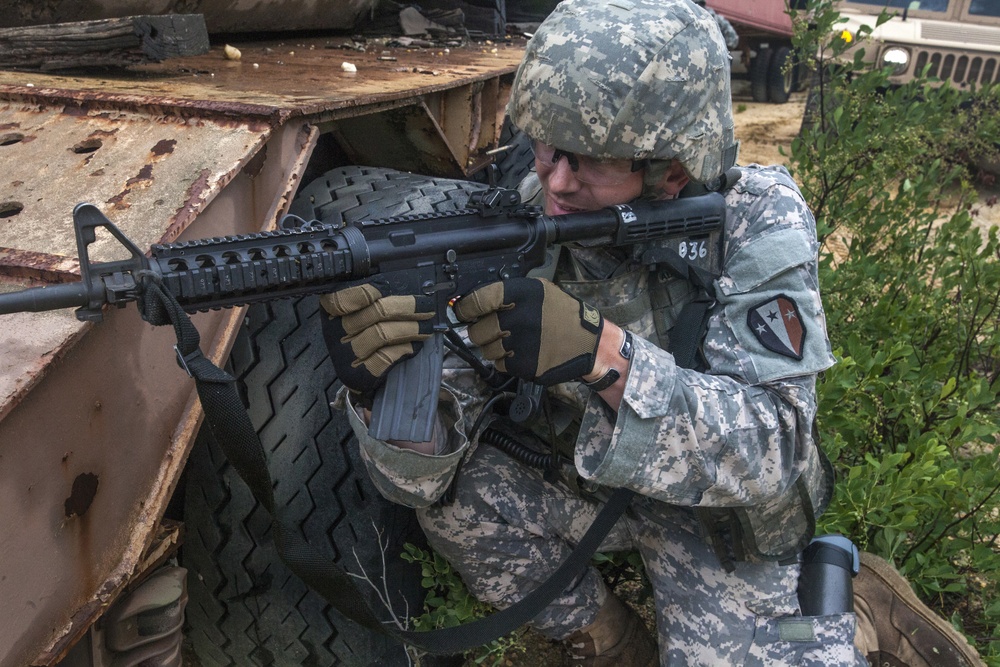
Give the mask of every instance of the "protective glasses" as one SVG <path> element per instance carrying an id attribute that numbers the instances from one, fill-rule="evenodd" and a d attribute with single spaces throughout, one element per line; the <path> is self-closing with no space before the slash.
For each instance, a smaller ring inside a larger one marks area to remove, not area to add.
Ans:
<path id="1" fill-rule="evenodd" d="M 558 149 L 553 146 L 535 140 L 532 145 L 536 161 L 536 167 L 539 171 L 548 172 L 555 168 L 561 158 L 565 157 L 577 180 L 592 185 L 617 185 L 628 179 L 631 174 L 644 168 L 648 162 L 644 160 L 636 160 L 618 159 L 600 160 Z"/>

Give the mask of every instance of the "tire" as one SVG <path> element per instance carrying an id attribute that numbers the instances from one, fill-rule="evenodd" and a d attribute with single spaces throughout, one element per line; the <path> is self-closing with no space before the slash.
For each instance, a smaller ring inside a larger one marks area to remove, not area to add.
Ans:
<path id="1" fill-rule="evenodd" d="M 505 118 L 499 141 L 500 147 L 510 147 L 505 151 L 497 154 L 494 163 L 498 170 L 497 185 L 504 188 L 516 189 L 518 185 L 533 169 L 534 157 L 530 139 L 520 130 L 513 126 L 509 118 Z M 488 170 L 483 170 L 475 175 L 476 181 L 484 184 L 488 183 Z"/>
<path id="2" fill-rule="evenodd" d="M 812 129 L 822 127 L 824 114 L 830 114 L 836 106 L 834 96 L 827 85 L 825 93 L 825 99 L 820 99 L 823 88 L 821 84 L 821 77 L 828 75 L 818 69 L 810 73 L 808 89 L 799 136 L 803 136 Z"/>
<path id="3" fill-rule="evenodd" d="M 796 83 L 795 92 L 804 92 L 808 90 L 813 76 L 813 70 L 806 61 L 799 60 L 796 67 Z"/>
<path id="4" fill-rule="evenodd" d="M 376 492 L 363 468 L 356 442 L 343 416 L 328 405 L 340 387 L 320 332 L 318 297 L 312 296 L 251 306 L 231 353 L 230 370 L 238 379 L 253 422 L 268 453 L 276 503 L 291 524 L 300 526 L 303 536 L 350 571 L 358 573 L 357 557 L 366 573 L 382 573 L 383 561 L 375 526 L 382 532 L 388 590 L 398 595 L 396 612 L 419 614 L 424 605 L 419 570 L 399 558 L 404 542 L 426 545 L 412 510 L 388 502 Z M 201 667 L 220 665 L 388 665 L 408 665 L 401 645 L 348 621 L 283 566 L 270 539 L 270 519 L 223 456 L 205 428 L 199 435 L 185 471 L 185 539 L 181 560 L 190 572 L 186 635 Z M 437 180 L 390 170 L 349 167 L 332 171 L 305 187 L 292 206 L 303 218 L 328 221 L 372 218 L 464 208 L 469 193 L 483 186 L 463 181 Z M 421 664 L 455 664 L 452 658 L 434 658 Z M 369 600 L 378 613 L 382 608 L 376 600 Z"/>
<path id="5" fill-rule="evenodd" d="M 301 189 L 289 211 L 306 220 L 317 220 L 334 223 L 390 217 L 399 215 L 450 211 L 465 208 L 470 193 L 485 188 L 482 184 L 466 181 L 429 177 L 388 169 L 360 167 L 344 167 L 329 171 Z"/>
<path id="6" fill-rule="evenodd" d="M 771 48 L 762 48 L 757 50 L 757 53 L 751 61 L 749 75 L 751 86 L 751 95 L 754 102 L 764 103 L 768 101 L 768 75 L 772 54 Z"/>
<path id="7" fill-rule="evenodd" d="M 767 97 L 771 103 L 782 104 L 787 102 L 792 92 L 798 87 L 797 74 L 798 68 L 794 60 L 793 50 L 787 46 L 781 46 L 774 51 L 769 64 L 767 74 Z"/>

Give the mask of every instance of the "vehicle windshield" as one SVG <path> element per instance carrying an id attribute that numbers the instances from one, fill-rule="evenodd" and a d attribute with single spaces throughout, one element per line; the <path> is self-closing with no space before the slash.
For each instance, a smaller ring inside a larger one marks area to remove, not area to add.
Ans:
<path id="1" fill-rule="evenodd" d="M 909 9 L 911 11 L 947 12 L 948 8 L 949 0 L 850 0 L 851 4 L 860 4 L 869 5 L 880 9 L 885 8 Z M 974 0 L 973 5 L 989 5 L 992 11 L 997 11 L 997 8 L 993 6 L 999 3 L 995 0 Z"/>
<path id="2" fill-rule="evenodd" d="M 969 14 L 973 15 L 993 17 L 1000 17 L 1000 0 L 972 0 L 969 6 Z"/>

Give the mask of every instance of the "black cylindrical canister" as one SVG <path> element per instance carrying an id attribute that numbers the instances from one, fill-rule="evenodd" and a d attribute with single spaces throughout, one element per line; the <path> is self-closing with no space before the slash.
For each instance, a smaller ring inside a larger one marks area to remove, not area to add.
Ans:
<path id="1" fill-rule="evenodd" d="M 814 538 L 803 552 L 798 590 L 799 603 L 803 616 L 822 616 L 853 611 L 853 594 L 852 577 L 857 574 L 860 566 L 859 553 L 856 546 L 847 538 L 841 535 L 825 535 Z"/>

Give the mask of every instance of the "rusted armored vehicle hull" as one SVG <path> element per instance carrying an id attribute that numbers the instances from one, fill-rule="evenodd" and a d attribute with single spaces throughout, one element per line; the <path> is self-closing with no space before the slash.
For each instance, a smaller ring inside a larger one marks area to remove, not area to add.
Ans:
<path id="1" fill-rule="evenodd" d="M 379 0 L 339 0 L 332 2 L 320 0 L 50 0 L 12 0 L 9 7 L 0 13 L 0 27 L 9 27 L 69 22 L 147 14 L 203 14 L 210 33 L 226 33 L 315 30 L 349 30 L 361 19 L 375 11 Z"/>
<path id="2" fill-rule="evenodd" d="M 284 42 L 240 44 L 241 60 L 226 60 L 219 46 L 207 54 L 113 73 L 56 75 L 0 71 L 0 292 L 80 279 L 71 219 L 73 207 L 84 200 L 95 204 L 142 249 L 156 242 L 247 233 L 270 228 L 286 213 L 302 181 L 335 166 L 363 164 L 463 179 L 488 161 L 498 141 L 513 72 L 522 54 L 522 45 L 481 44 L 424 50 L 371 45 L 362 53 L 351 40 L 314 38 Z M 78 322 L 71 311 L 0 316 L 0 615 L 0 667 L 58 664 L 76 644 L 73 655 L 100 653 L 79 644 L 111 608 L 174 554 L 183 541 L 184 523 L 166 520 L 202 416 L 191 381 L 176 365 L 172 331 L 144 324 L 133 309 L 109 312 L 99 324 Z M 206 356 L 224 364 L 237 332 L 247 325 L 243 309 L 196 314 Z M 95 261 L 114 259 L 114 245 L 99 241 L 90 247 Z"/>

